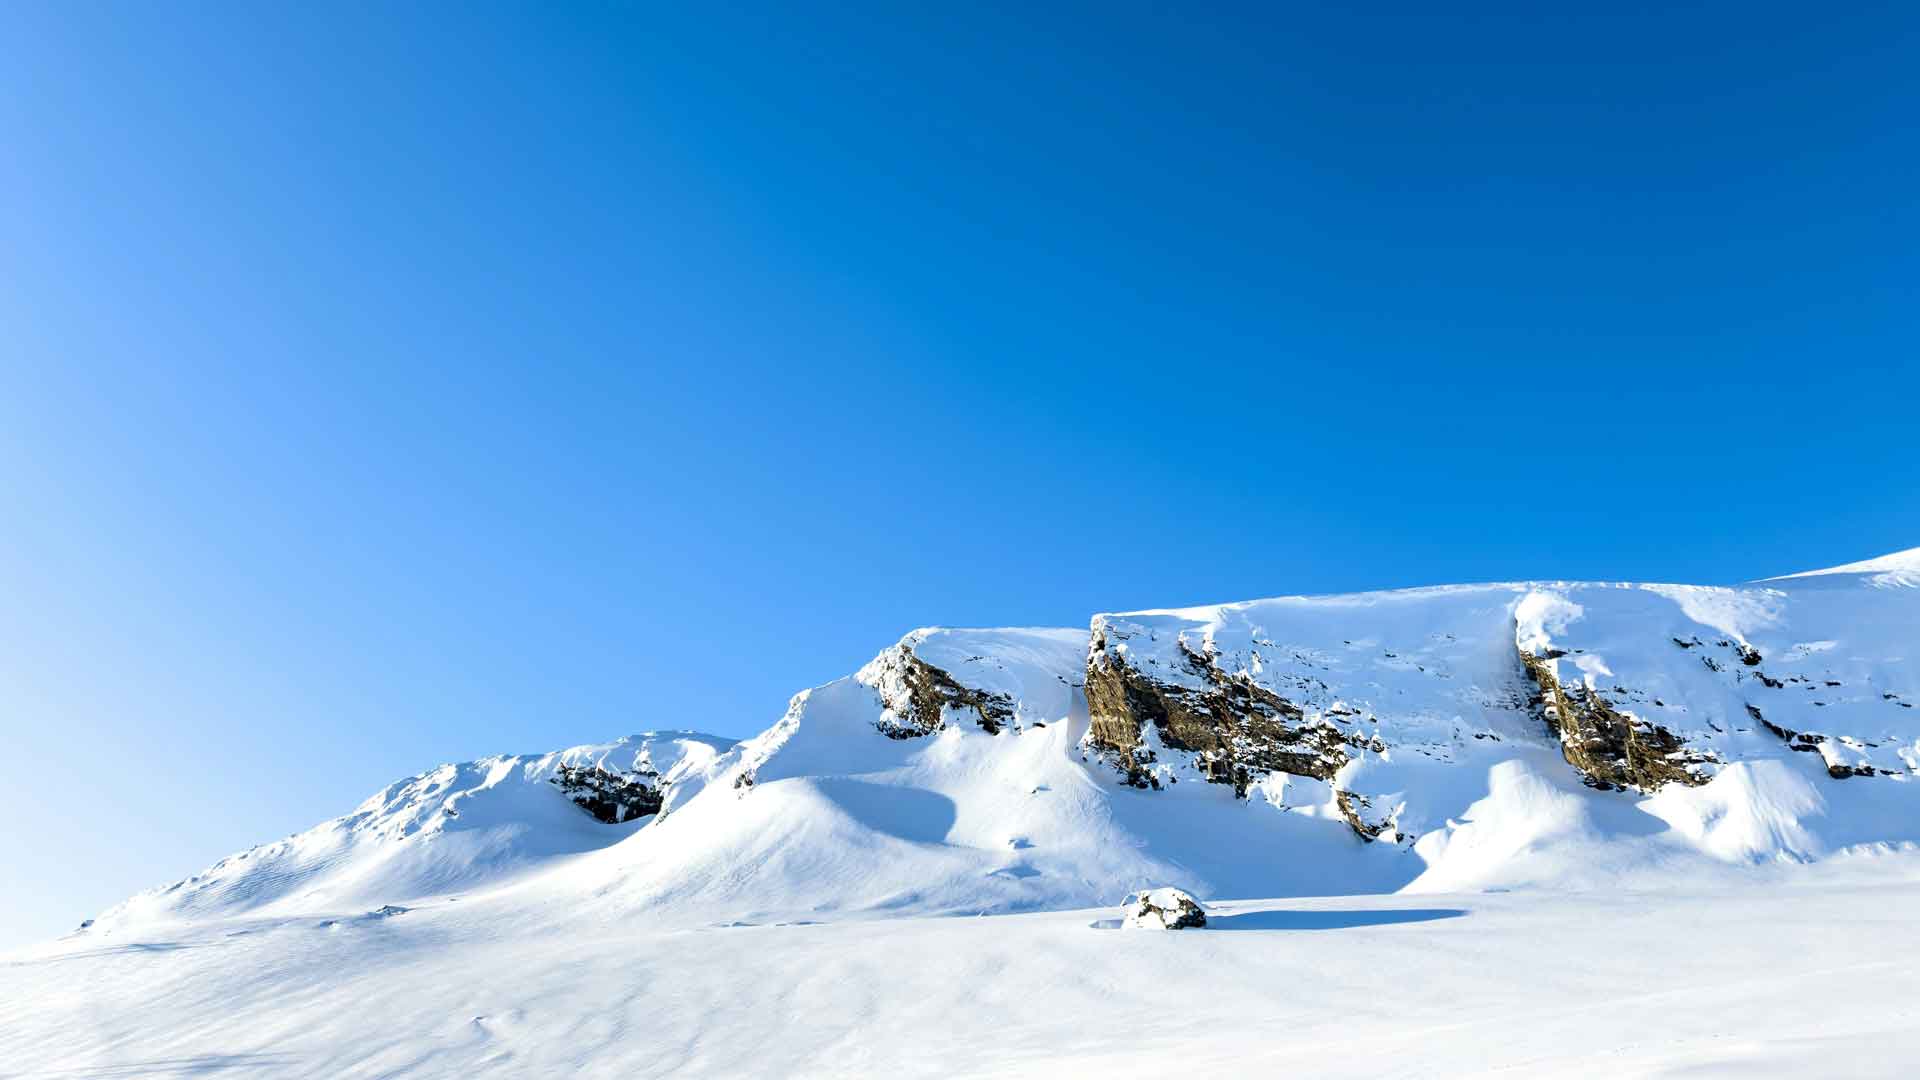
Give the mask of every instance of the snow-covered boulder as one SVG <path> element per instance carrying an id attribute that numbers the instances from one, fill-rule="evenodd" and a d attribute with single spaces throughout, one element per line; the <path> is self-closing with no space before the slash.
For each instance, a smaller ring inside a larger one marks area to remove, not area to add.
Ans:
<path id="1" fill-rule="evenodd" d="M 1123 906 L 1123 927 L 1129 929 L 1174 930 L 1202 927 L 1207 922 L 1204 910 L 1196 899 L 1184 891 L 1173 887 L 1162 887 L 1129 895 Z"/>

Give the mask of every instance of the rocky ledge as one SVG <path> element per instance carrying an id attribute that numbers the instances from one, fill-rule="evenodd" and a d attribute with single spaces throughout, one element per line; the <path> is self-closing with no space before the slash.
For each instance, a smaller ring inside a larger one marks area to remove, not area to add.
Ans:
<path id="1" fill-rule="evenodd" d="M 1359 838 L 1409 846 L 1455 817 L 1442 767 L 1491 768 L 1519 753 L 1553 752 L 1594 790 L 1651 793 L 1670 786 L 1698 787 L 1732 764 L 1781 756 L 1779 748 L 1821 757 L 1831 779 L 1920 775 L 1912 709 L 1920 697 L 1905 655 L 1913 590 L 1875 581 L 1862 589 L 1682 586 L 1563 582 L 1455 586 L 1097 615 L 1086 633 L 1058 630 L 918 630 L 875 659 L 854 678 L 874 693 L 877 731 L 900 741 L 964 729 L 1005 736 L 1064 720 L 1084 722 L 1081 753 L 1121 784 L 1153 793 L 1177 783 L 1212 784 L 1308 818 L 1345 822 Z"/>
<path id="2" fill-rule="evenodd" d="M 1370 814 L 1370 800 L 1337 785 L 1340 771 L 1363 750 L 1377 747 L 1372 738 L 1339 723 L 1348 713 L 1307 709 L 1257 681 L 1251 670 L 1223 668 L 1216 653 L 1176 640 L 1167 664 L 1156 657 L 1165 650 L 1146 649 L 1146 667 L 1134 663 L 1130 640 L 1150 630 L 1103 617 L 1094 621 L 1085 684 L 1089 720 L 1088 747 L 1108 760 L 1131 786 L 1154 789 L 1177 779 L 1173 770 L 1160 769 L 1162 750 L 1179 755 L 1208 782 L 1230 786 L 1243 799 L 1255 781 L 1277 772 L 1333 784 L 1339 810 L 1359 836 L 1372 841 L 1390 826 Z"/>
<path id="3" fill-rule="evenodd" d="M 857 674 L 857 680 L 876 689 L 885 708 L 875 727 L 892 739 L 910 739 L 932 734 L 946 726 L 956 714 L 970 714 L 981 730 L 993 735 L 1015 722 L 1016 702 L 1008 695 L 965 686 L 946 671 L 923 660 L 915 653 L 912 637 L 880 654 Z"/>
<path id="4" fill-rule="evenodd" d="M 1158 760 L 1146 737 L 1150 728 L 1160 747 L 1191 754 L 1209 782 L 1231 784 L 1242 797 L 1256 776 L 1276 771 L 1330 781 L 1348 760 L 1349 737 L 1332 724 L 1308 724 L 1302 707 L 1257 684 L 1247 673 L 1224 673 L 1210 656 L 1195 651 L 1184 642 L 1176 644 L 1185 678 L 1178 681 L 1139 670 L 1113 645 L 1126 638 L 1126 631 L 1103 625 L 1094 632 L 1085 683 L 1090 722 L 1089 745 L 1108 753 L 1134 786 L 1159 788 L 1161 782 L 1147 766 Z"/>
<path id="5" fill-rule="evenodd" d="M 1539 654 L 1521 646 L 1519 654 L 1522 665 L 1539 692 L 1535 700 L 1547 729 L 1558 739 L 1566 761 L 1580 771 L 1587 785 L 1603 790 L 1615 789 L 1653 792 L 1669 783 L 1701 785 L 1711 778 L 1704 768 L 1718 762 L 1712 755 L 1693 750 L 1668 728 L 1621 711 L 1599 689 L 1560 680 L 1554 661 L 1567 654 L 1551 648 Z"/>

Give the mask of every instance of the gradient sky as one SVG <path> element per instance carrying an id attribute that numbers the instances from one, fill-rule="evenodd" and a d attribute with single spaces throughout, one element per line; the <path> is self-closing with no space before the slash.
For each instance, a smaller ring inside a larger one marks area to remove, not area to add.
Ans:
<path id="1" fill-rule="evenodd" d="M 1640 14 L 1548 15 L 1538 3 L 1357 15 L 1346 5 L 947 5 L 378 5 L 21 3 L 7 7 L 0 42 L 0 845 L 0 946 L 59 933 L 125 895 L 346 811 L 386 782 L 441 762 L 679 726 L 746 736 L 776 719 L 792 691 L 843 675 L 916 625 L 1083 624 L 1092 611 L 1441 582 L 1540 576 L 1731 582 L 1919 545 L 1920 8 L 1908 5 L 1651 4 Z"/>

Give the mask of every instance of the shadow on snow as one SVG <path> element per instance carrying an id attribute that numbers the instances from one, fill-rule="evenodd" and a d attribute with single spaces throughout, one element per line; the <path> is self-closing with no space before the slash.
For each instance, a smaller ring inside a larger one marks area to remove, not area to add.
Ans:
<path id="1" fill-rule="evenodd" d="M 1463 917 L 1469 913 L 1462 909 L 1391 909 L 1387 910 L 1318 910 L 1308 911 L 1272 910 L 1231 914 L 1209 915 L 1205 926 L 1198 931 L 1291 931 L 1330 930 L 1433 921 Z M 1099 919 L 1088 925 L 1094 929 L 1108 930 L 1122 928 L 1122 919 Z"/>
<path id="2" fill-rule="evenodd" d="M 1468 913 L 1462 909 L 1385 909 L 1381 910 L 1271 910 L 1228 915 L 1209 916 L 1205 929 L 1242 931 L 1247 930 L 1283 931 L 1292 930 L 1329 930 L 1441 920 L 1462 917 Z"/>

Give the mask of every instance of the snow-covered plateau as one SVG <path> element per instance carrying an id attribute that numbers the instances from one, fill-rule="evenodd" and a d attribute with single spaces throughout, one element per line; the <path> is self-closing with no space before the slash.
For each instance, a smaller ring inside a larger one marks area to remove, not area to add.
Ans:
<path id="1" fill-rule="evenodd" d="M 1920 551 L 1733 587 L 1520 581 L 1095 615 L 1086 629 L 915 630 L 853 675 L 798 694 L 778 722 L 744 742 L 681 731 L 440 767 L 391 785 L 346 815 L 125 901 L 65 938 L 0 957 L 0 1076 L 128 1076 L 233 1072 L 296 1076 L 1090 1074 L 1162 1069 L 1377 1075 L 1910 1074 L 1920 1044 Z M 1205 925 L 1165 934 L 1118 933 L 1123 897 L 1170 886 L 1205 903 Z"/>

